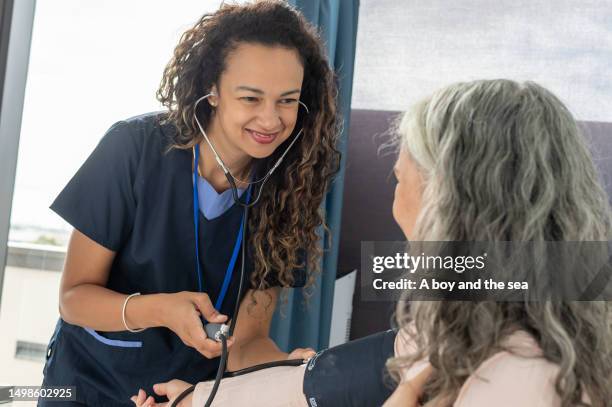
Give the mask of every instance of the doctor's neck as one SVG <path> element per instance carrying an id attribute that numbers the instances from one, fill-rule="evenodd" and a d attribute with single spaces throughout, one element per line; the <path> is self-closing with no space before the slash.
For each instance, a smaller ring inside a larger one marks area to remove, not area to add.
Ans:
<path id="1" fill-rule="evenodd" d="M 215 130 L 212 125 L 211 128 L 206 134 L 221 158 L 232 174 L 236 179 L 236 184 L 238 188 L 245 188 L 247 185 L 237 180 L 248 180 L 253 158 L 231 144 L 227 137 Z M 202 140 L 199 144 L 200 153 L 199 166 L 200 175 L 206 179 L 213 187 L 219 193 L 229 189 L 230 185 L 225 176 L 223 170 L 216 161 L 215 157 L 212 150 L 206 141 Z"/>

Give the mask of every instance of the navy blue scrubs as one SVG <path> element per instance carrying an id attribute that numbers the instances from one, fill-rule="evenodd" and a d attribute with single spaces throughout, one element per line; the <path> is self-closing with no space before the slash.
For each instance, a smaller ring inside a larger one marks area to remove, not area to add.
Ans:
<path id="1" fill-rule="evenodd" d="M 168 149 L 176 133 L 173 125 L 160 123 L 161 113 L 151 113 L 117 123 L 110 128 L 94 151 L 50 207 L 79 231 L 103 246 L 116 252 L 106 287 L 124 294 L 138 292 L 144 294 L 199 291 L 195 267 L 195 230 L 193 220 L 192 150 Z M 76 386 L 77 402 L 92 406 L 133 406 L 129 398 L 142 388 L 152 395 L 152 384 L 176 378 L 193 383 L 213 378 L 220 359 L 207 359 L 195 350 L 183 344 L 179 337 L 167 328 L 151 328 L 139 333 L 95 331 L 67 323 L 60 318 L 49 344 L 43 385 L 54 386 L 65 385 Z M 199 256 L 203 277 L 203 287 L 214 303 L 219 293 L 236 239 L 242 216 L 242 208 L 236 204 L 219 216 L 210 220 L 199 214 Z M 220 310 L 231 318 L 237 295 L 240 271 L 239 256 L 228 291 Z M 294 286 L 303 286 L 306 280 L 304 271 L 296 271 Z M 250 287 L 249 278 L 253 263 L 246 259 L 245 287 Z M 274 278 L 271 285 L 280 285 Z"/>

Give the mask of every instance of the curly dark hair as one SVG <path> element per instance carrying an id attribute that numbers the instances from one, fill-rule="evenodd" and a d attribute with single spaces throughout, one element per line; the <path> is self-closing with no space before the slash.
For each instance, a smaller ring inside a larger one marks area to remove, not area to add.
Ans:
<path id="1" fill-rule="evenodd" d="M 322 251 L 319 246 L 321 226 L 326 227 L 320 209 L 328 184 L 339 167 L 340 154 L 336 148 L 339 126 L 336 103 L 337 91 L 335 76 L 327 61 L 324 48 L 316 30 L 300 13 L 284 2 L 266 0 L 243 5 L 224 5 L 216 12 L 203 15 L 195 25 L 184 33 L 164 71 L 157 98 L 169 110 L 165 121 L 174 125 L 178 131 L 173 148 L 190 149 L 203 139 L 194 120 L 195 113 L 205 129 L 210 124 L 212 108 L 206 103 L 199 104 L 196 112 L 195 102 L 218 83 L 223 72 L 228 55 L 240 45 L 246 43 L 285 47 L 297 51 L 304 68 L 304 75 L 300 98 L 310 109 L 309 115 L 300 109 L 296 128 L 291 136 L 257 168 L 265 174 L 267 165 L 275 162 L 303 126 L 303 134 L 268 181 L 259 203 L 253 208 L 249 223 L 250 236 L 249 241 L 254 264 L 251 284 L 258 289 L 268 289 L 270 277 L 285 286 L 293 284 L 293 269 L 307 267 L 309 285 L 313 282 Z"/>

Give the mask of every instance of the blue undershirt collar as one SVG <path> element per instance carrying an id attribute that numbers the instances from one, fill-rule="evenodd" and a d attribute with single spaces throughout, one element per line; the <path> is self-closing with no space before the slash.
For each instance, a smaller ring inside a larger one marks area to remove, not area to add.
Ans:
<path id="1" fill-rule="evenodd" d="M 234 205 L 234 202 L 231 189 L 226 190 L 219 194 L 206 179 L 198 175 L 198 188 L 199 208 L 202 214 L 209 220 L 211 220 L 221 215 Z M 238 188 L 238 196 L 240 197 L 247 188 Z"/>

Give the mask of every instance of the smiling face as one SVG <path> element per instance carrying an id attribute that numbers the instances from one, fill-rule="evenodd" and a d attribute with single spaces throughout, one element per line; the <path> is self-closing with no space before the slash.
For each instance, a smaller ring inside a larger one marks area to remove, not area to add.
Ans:
<path id="1" fill-rule="evenodd" d="M 236 160 L 240 161 L 246 158 L 266 158 L 290 136 L 295 127 L 298 115 L 300 93 L 304 74 L 304 70 L 297 51 L 281 47 L 245 43 L 240 45 L 227 56 L 225 63 L 225 69 L 220 78 L 218 87 L 212 89 L 216 95 L 209 97 L 208 101 L 215 109 L 207 132 L 220 152 L 223 159 Z"/>

